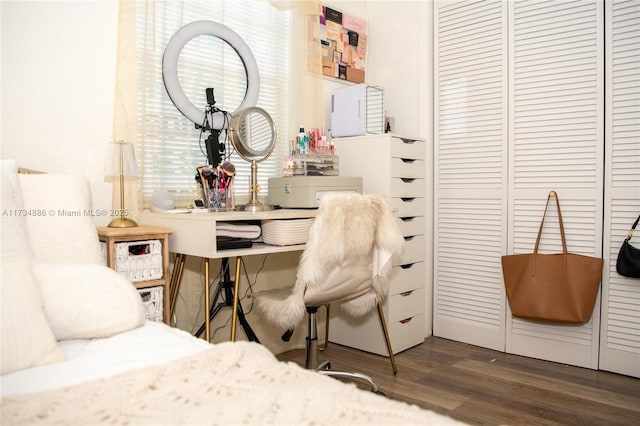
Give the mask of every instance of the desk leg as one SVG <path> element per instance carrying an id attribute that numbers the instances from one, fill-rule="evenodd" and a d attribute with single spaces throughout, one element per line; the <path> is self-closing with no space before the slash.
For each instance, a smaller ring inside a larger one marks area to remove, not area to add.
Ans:
<path id="1" fill-rule="evenodd" d="M 186 255 L 177 252 L 174 262 L 174 266 L 173 271 L 171 278 L 170 285 L 170 318 L 172 319 L 175 313 L 175 308 L 181 285 L 181 282 L 185 263 Z"/>
<path id="2" fill-rule="evenodd" d="M 239 255 L 236 259 L 236 265 L 234 283 L 234 287 L 232 319 L 231 327 L 230 340 L 232 342 L 236 340 L 236 330 L 238 313 L 239 295 L 239 286 L 240 276 L 241 262 L 241 258 Z"/>
<path id="3" fill-rule="evenodd" d="M 209 283 L 210 279 L 209 262 L 209 258 L 204 258 L 204 277 L 205 295 L 204 299 L 205 309 L 205 338 L 207 342 L 210 342 L 210 298 Z"/>

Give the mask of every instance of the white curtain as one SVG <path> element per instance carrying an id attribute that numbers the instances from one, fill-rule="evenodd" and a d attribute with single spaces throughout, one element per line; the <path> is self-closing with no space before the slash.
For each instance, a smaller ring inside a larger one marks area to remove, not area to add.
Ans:
<path id="1" fill-rule="evenodd" d="M 112 135 L 113 141 L 123 140 L 133 144 L 134 148 L 137 141 L 136 110 L 136 75 L 135 71 L 136 55 L 136 37 L 135 2 L 120 0 L 119 5 L 115 92 L 114 100 L 113 131 Z M 129 218 L 136 220 L 139 215 L 139 194 L 137 188 L 137 178 L 127 177 L 125 181 L 125 194 L 124 203 L 129 212 Z M 112 188 L 112 204 L 115 209 L 120 208 L 120 187 L 118 179 L 113 179 Z"/>
<path id="2" fill-rule="evenodd" d="M 291 73 L 291 83 L 290 114 L 291 134 L 295 135 L 299 129 L 299 124 L 303 123 L 309 128 L 321 128 L 325 125 L 324 108 L 324 102 L 320 29 L 320 16 L 322 12 L 322 6 L 319 0 L 273 0 L 269 3 L 282 10 L 290 10 L 294 12 L 293 26 L 291 34 L 291 68 L 296 71 Z"/>

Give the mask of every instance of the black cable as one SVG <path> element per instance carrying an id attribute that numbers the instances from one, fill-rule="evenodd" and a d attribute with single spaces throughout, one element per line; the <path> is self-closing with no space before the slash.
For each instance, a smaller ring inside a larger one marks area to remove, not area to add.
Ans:
<path id="1" fill-rule="evenodd" d="M 201 154 L 203 155 L 206 160 L 205 162 L 208 162 L 208 158 L 202 143 L 202 136 L 208 125 L 208 114 L 210 110 L 208 106 L 205 109 L 205 113 L 202 125 L 201 124 L 199 135 L 199 141 L 198 141 Z"/>
<path id="2" fill-rule="evenodd" d="M 267 259 L 269 255 L 267 253 L 263 258 L 262 264 L 261 265 L 256 272 L 253 284 L 249 278 L 247 267 L 243 259 L 242 262 L 244 273 L 248 283 L 248 286 L 243 295 L 239 300 L 240 301 L 246 299 L 250 289 L 253 294 L 253 287 L 257 281 L 259 273 L 264 269 Z M 246 315 L 250 313 L 253 309 L 254 303 L 251 297 L 251 305 L 249 309 L 245 314 Z"/>

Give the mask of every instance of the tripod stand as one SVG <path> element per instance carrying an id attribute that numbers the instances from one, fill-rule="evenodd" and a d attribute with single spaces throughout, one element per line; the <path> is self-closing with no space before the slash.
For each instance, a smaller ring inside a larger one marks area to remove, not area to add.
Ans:
<path id="1" fill-rule="evenodd" d="M 209 321 L 213 321 L 213 319 L 223 308 L 228 307 L 233 309 L 234 292 L 233 287 L 234 283 L 230 278 L 230 274 L 228 262 L 228 258 L 222 258 L 222 262 L 221 266 L 223 273 L 223 277 L 219 282 L 211 306 Z M 249 341 L 260 343 L 259 339 L 253 331 L 245 317 L 242 306 L 238 302 L 237 309 L 238 319 Z M 199 338 L 205 330 L 205 323 L 197 331 L 195 334 Z M 218 299 L 221 295 L 224 290 L 224 300 L 218 303 Z"/>

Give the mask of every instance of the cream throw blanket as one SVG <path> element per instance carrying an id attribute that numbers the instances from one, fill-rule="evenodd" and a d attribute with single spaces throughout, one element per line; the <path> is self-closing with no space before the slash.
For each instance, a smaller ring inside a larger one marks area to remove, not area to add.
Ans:
<path id="1" fill-rule="evenodd" d="M 3 398 L 0 403 L 2 426 L 47 424 L 78 425 L 125 424 L 134 425 L 232 425 L 249 424 L 282 425 L 324 424 L 331 425 L 445 425 L 460 424 L 444 416 L 356 388 L 355 384 L 347 384 L 302 368 L 295 364 L 280 362 L 265 348 L 257 343 L 243 342 L 228 342 L 215 345 L 212 349 L 162 365 L 124 373 L 114 377 L 41 393 Z"/>
<path id="2" fill-rule="evenodd" d="M 388 276 L 395 260 L 401 256 L 404 246 L 404 239 L 386 202 L 381 195 L 341 194 L 326 195 L 321 201 L 317 216 L 309 231 L 309 238 L 299 264 L 295 285 L 291 288 L 264 291 L 255 294 L 256 306 L 270 322 L 288 330 L 292 329 L 303 320 L 306 306 L 318 306 L 332 302 L 349 301 L 340 306 L 352 315 L 361 316 L 373 309 L 389 292 Z"/>

